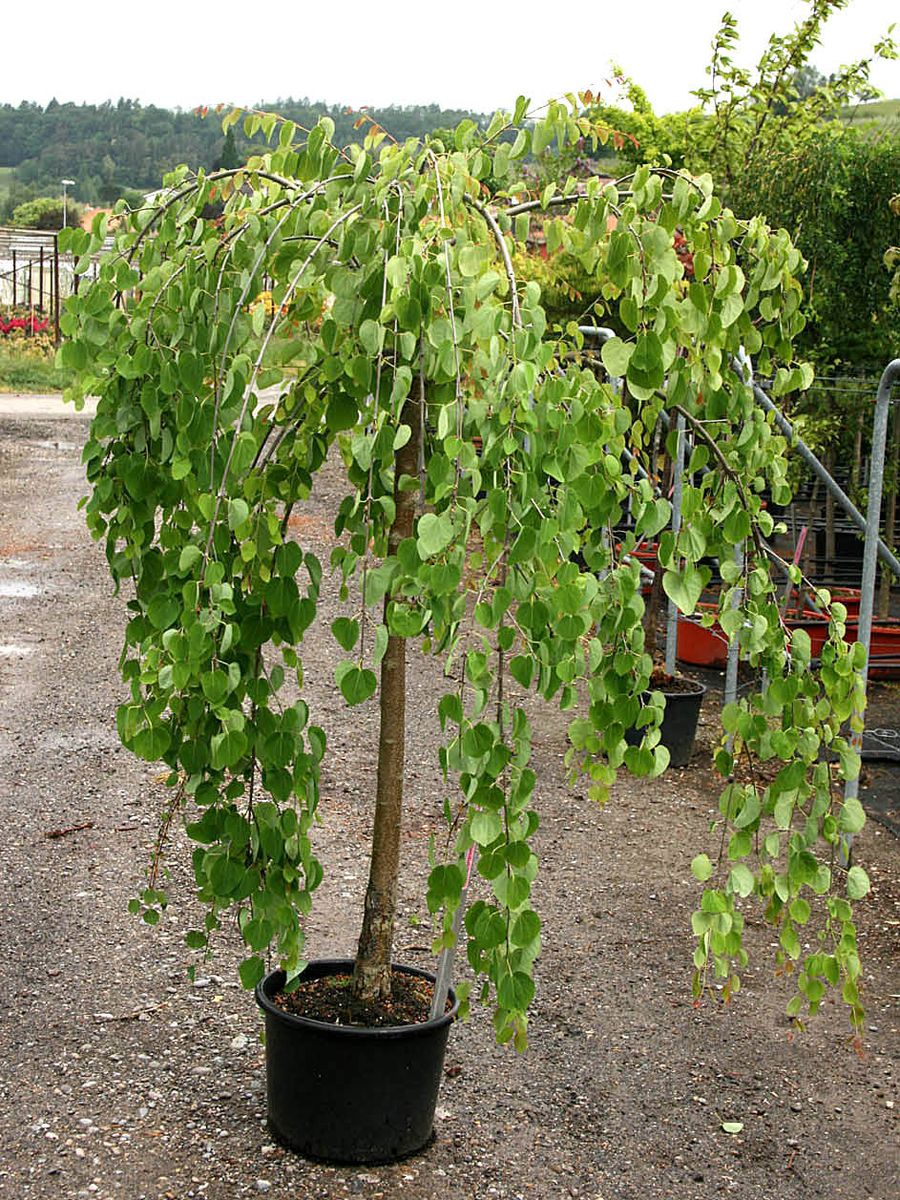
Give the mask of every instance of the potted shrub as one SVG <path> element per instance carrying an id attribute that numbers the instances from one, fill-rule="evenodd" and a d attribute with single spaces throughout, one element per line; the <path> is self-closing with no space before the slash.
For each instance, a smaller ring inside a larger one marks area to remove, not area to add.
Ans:
<path id="1" fill-rule="evenodd" d="M 630 502 L 638 536 L 658 535 L 667 594 L 690 614 L 707 580 L 699 559 L 748 541 L 746 566 L 725 579 L 743 592 L 740 633 L 746 655 L 767 671 L 768 689 L 724 713 L 732 748 L 718 751 L 726 848 L 718 865 L 698 854 L 693 870 L 707 885 L 696 918 L 695 990 L 702 992 L 709 969 L 734 988 L 742 956 L 740 900 L 757 892 L 799 974 L 791 1011 L 817 1006 L 825 983 L 839 981 L 858 1021 L 857 966 L 848 900 L 868 886 L 859 867 L 840 879 L 827 865 L 839 835 L 862 821 L 857 802 L 843 805 L 819 748 L 837 749 L 845 774 L 858 766 L 840 731 L 859 690 L 837 619 L 815 677 L 801 635 L 786 644 L 755 529 L 772 527 L 758 500 L 763 486 L 785 494 L 784 445 L 728 362 L 743 343 L 781 391 L 806 385 L 811 373 L 791 361 L 791 337 L 799 327 L 799 256 L 785 234 L 736 220 L 714 197 L 711 181 L 642 168 L 622 186 L 563 182 L 532 198 L 516 183 L 523 158 L 556 142 L 605 136 L 568 104 L 554 103 L 531 125 L 523 101 L 484 130 L 464 121 L 447 142 L 395 144 L 374 126 L 362 146 L 334 147 L 327 118 L 306 135 L 271 114 L 246 117 L 249 133 L 263 129 L 275 146 L 238 169 L 195 175 L 180 167 L 152 206 L 127 215 L 95 281 L 67 304 L 62 362 L 79 373 L 69 398 L 99 397 L 84 459 L 91 488 L 85 511 L 130 609 L 121 667 L 131 693 L 117 714 L 120 737 L 141 758 L 167 764 L 171 800 L 164 810 L 149 884 L 134 906 L 152 925 L 166 900 L 157 866 L 172 822 L 186 819 L 198 896 L 209 912 L 186 941 L 200 952 L 226 912 L 234 914 L 247 951 L 239 972 L 245 987 L 301 996 L 306 968 L 304 922 L 321 875 L 312 837 L 325 739 L 303 697 L 303 634 L 316 619 L 321 573 L 329 566 L 355 607 L 331 627 L 344 653 L 333 682 L 351 707 L 378 695 L 381 724 L 369 882 L 350 988 L 355 1004 L 393 1003 L 392 941 L 404 770 L 406 656 L 410 643 L 445 661 L 441 765 L 457 791 L 455 851 L 430 872 L 427 903 L 437 922 L 436 952 L 455 945 L 468 865 L 477 850 L 476 880 L 463 927 L 469 963 L 493 1002 L 496 1037 L 524 1049 L 541 924 L 531 900 L 538 864 L 530 843 L 539 820 L 523 695 L 529 689 L 571 713 L 569 763 L 602 801 L 620 767 L 653 778 L 668 761 L 652 720 L 639 746 L 626 745 L 653 667 L 644 645 L 639 567 L 608 533 Z M 598 311 L 613 307 L 627 334 L 604 344 L 603 364 L 628 386 L 617 394 L 582 359 L 577 328 L 550 335 L 535 282 L 515 277 L 509 247 L 541 210 L 549 246 L 562 242 L 596 281 Z M 622 463 L 626 447 L 639 461 L 663 407 L 696 424 L 695 485 L 686 487 L 681 532 L 666 532 L 671 507 Z M 326 565 L 290 537 L 287 525 L 329 454 L 341 454 L 347 493 L 334 515 L 339 544 Z M 307 1152 L 360 1160 L 409 1152 L 411 1143 L 310 1145 L 275 1121 L 276 1132 Z M 65 239 L 83 271 L 106 229 L 101 216 L 90 234 L 71 230 Z M 821 899 L 823 940 L 803 951 L 795 931 L 809 916 L 809 899 Z M 740 772 L 750 753 L 781 764 L 766 785 Z M 673 245 L 676 228 L 694 256 L 689 286 Z M 297 1087 L 316 1071 L 294 1064 Z"/>

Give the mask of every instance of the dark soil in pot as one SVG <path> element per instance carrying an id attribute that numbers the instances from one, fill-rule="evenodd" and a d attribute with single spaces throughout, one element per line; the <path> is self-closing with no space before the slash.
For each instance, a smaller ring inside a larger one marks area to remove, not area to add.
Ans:
<path id="1" fill-rule="evenodd" d="M 281 1011 L 301 1017 L 336 1025 L 350 1025 L 371 1028 L 389 1027 L 423 1023 L 429 1019 L 433 988 L 431 977 L 398 970 L 393 973 L 391 997 L 366 1004 L 354 999 L 351 992 L 352 973 L 335 973 L 306 980 L 291 992 L 277 991 L 272 998 Z M 446 1011 L 451 1011 L 452 1005 L 448 997 Z"/>

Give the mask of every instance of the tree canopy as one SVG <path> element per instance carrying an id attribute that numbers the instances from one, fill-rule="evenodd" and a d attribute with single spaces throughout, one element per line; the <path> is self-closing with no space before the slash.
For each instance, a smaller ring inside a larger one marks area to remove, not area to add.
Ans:
<path id="1" fill-rule="evenodd" d="M 526 99 L 484 129 L 465 119 L 448 139 L 394 141 L 371 127 L 362 144 L 339 147 L 326 117 L 307 136 L 276 116 L 248 115 L 246 133 L 264 132 L 274 146 L 238 171 L 172 173 L 154 204 L 126 216 L 98 278 L 67 304 L 63 361 L 79 373 L 71 398 L 100 397 L 84 459 L 92 489 L 86 515 L 116 578 L 133 588 L 122 666 L 131 693 L 117 714 L 121 739 L 141 757 L 167 763 L 171 790 L 158 845 L 179 812 L 187 819 L 197 890 L 210 916 L 188 941 L 200 949 L 232 909 L 248 951 L 240 973 L 248 987 L 259 981 L 270 946 L 294 975 L 303 957 L 304 919 L 322 873 L 312 844 L 326 741 L 303 697 L 305 635 L 316 616 L 324 564 L 287 532 L 329 453 L 344 464 L 345 498 L 337 505 L 331 566 L 349 608 L 331 627 L 342 654 L 333 680 L 349 706 L 369 701 L 399 644 L 414 643 L 443 660 L 446 691 L 439 704 L 448 838 L 428 881 L 439 949 L 450 945 L 471 851 L 484 889 L 465 915 L 469 961 L 494 999 L 497 1037 L 524 1045 L 541 925 L 531 896 L 538 865 L 531 843 L 540 818 L 530 754 L 529 690 L 569 713 L 567 766 L 601 800 L 621 767 L 652 778 L 667 766 L 642 619 L 637 540 L 661 534 L 658 562 L 667 596 L 690 615 L 710 578 L 707 556 L 721 562 L 720 622 L 769 685 L 728 708 L 716 765 L 723 778 L 720 862 L 698 854 L 693 873 L 707 886 L 694 920 L 697 994 L 714 974 L 732 995 L 744 961 L 742 902 L 755 893 L 778 932 L 780 962 L 798 963 L 792 1013 L 818 1008 L 828 983 L 839 982 L 858 1026 L 858 961 L 850 902 L 869 889 L 861 867 L 842 877 L 834 860 L 841 837 L 865 820 L 857 800 L 842 801 L 838 781 L 859 769 L 842 726 L 861 706 L 858 650 L 842 641 L 844 610 L 835 605 L 820 672 L 811 672 L 809 636 L 784 634 L 762 538 L 775 528 L 762 494 L 787 500 L 785 447 L 733 360 L 743 346 L 780 393 L 809 386 L 812 370 L 794 359 L 793 340 L 802 327 L 799 253 L 786 234 L 723 209 L 710 178 L 642 167 L 619 185 L 565 178 L 532 200 L 520 172 L 527 155 L 609 135 L 582 115 L 575 96 L 528 121 Z M 592 278 L 623 331 L 589 361 L 576 330 L 550 337 L 536 281 L 516 278 L 510 249 L 542 210 L 549 244 L 563 246 Z M 651 485 L 653 430 L 664 417 L 684 420 L 695 439 L 679 532 L 665 531 L 672 507 Z M 102 215 L 91 234 L 75 230 L 64 239 L 84 271 L 107 228 Z M 154 924 L 166 899 L 157 870 L 136 909 Z M 802 942 L 813 906 L 819 910 L 815 942 Z"/>

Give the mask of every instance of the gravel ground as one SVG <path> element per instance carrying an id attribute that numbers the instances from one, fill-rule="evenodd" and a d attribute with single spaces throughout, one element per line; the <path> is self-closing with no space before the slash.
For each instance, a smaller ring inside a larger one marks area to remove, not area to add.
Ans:
<path id="1" fill-rule="evenodd" d="M 266 1131 L 260 1020 L 252 999 L 235 984 L 239 949 L 229 933 L 193 985 L 186 978 L 182 931 L 193 921 L 185 852 L 171 856 L 173 901 L 163 927 L 146 930 L 125 909 L 142 880 L 157 807 L 165 795 L 157 770 L 134 760 L 116 742 L 113 711 L 123 695 L 116 669 L 123 615 L 75 505 L 84 488 L 78 460 L 87 421 L 0 398 L 0 963 L 0 1196 L 231 1200 L 243 1196 L 462 1198 L 588 1197 L 592 1200 L 892 1198 L 900 1194 L 897 1139 L 900 847 L 890 831 L 872 820 L 857 842 L 875 888 L 859 915 L 868 1018 L 863 1054 L 853 1053 L 843 1012 L 831 1002 L 805 1035 L 792 1038 L 783 1013 L 785 986 L 768 968 L 769 932 L 749 921 L 756 958 L 732 1007 L 694 1009 L 690 997 L 690 911 L 697 896 L 688 862 L 705 844 L 716 792 L 708 766 L 713 723 L 707 712 L 693 764 L 648 786 L 624 781 L 604 811 L 564 788 L 564 721 L 550 713 L 537 724 L 535 751 L 542 814 L 540 906 L 546 933 L 527 1055 L 495 1047 L 485 1012 L 452 1032 L 434 1144 L 420 1157 L 390 1167 L 347 1169 L 309 1163 L 274 1146 Z M 312 689 L 313 712 L 329 733 L 332 755 L 323 786 L 322 857 L 327 873 L 310 927 L 310 954 L 320 957 L 353 953 L 372 785 L 373 707 L 347 714 L 328 689 Z M 432 764 L 434 674 L 417 666 L 413 678 L 409 811 L 398 959 L 429 965 L 422 884 L 428 834 L 440 829 L 441 783 Z M 321 496 L 298 522 L 299 539 L 326 555 L 331 538 Z M 309 649 L 326 660 L 334 653 L 325 638 Z M 744 1123 L 737 1136 L 722 1131 L 725 1120 Z"/>

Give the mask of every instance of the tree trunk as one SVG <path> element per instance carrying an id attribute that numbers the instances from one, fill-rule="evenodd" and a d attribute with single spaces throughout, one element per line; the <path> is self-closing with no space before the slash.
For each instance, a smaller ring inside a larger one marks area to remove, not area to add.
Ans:
<path id="1" fill-rule="evenodd" d="M 380 723 L 374 823 L 368 887 L 353 979 L 353 995 L 362 1002 L 389 996 L 391 987 L 391 960 L 399 866 L 405 756 L 406 677 L 406 638 L 390 635 L 381 668 L 380 701 Z M 400 485 L 404 476 L 417 481 L 417 460 L 420 435 L 420 382 L 417 378 L 402 411 L 401 422 L 411 428 L 411 437 L 395 454 L 394 498 L 396 510 L 388 541 L 388 554 L 394 556 L 401 541 L 413 534 L 418 487 L 401 490 Z M 385 596 L 385 614 L 389 597 Z"/>

